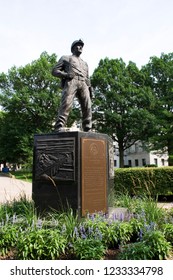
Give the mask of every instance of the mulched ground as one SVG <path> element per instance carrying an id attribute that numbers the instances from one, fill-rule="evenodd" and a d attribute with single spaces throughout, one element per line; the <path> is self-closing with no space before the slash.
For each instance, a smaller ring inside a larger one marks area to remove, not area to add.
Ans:
<path id="1" fill-rule="evenodd" d="M 119 251 L 118 249 L 114 250 L 109 249 L 109 251 L 108 249 L 104 258 L 104 260 L 113 260 L 117 259 L 117 254 L 118 256 Z M 8 254 L 4 256 L 0 256 L 0 260 L 15 260 L 15 255 L 13 251 L 9 251 L 11 252 L 8 252 Z"/>

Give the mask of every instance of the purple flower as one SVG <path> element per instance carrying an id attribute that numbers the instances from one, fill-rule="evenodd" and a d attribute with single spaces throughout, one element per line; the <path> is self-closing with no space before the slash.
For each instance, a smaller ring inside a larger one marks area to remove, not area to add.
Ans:
<path id="1" fill-rule="evenodd" d="M 82 232 L 81 237 L 82 239 L 86 239 L 88 237 L 83 233 Z"/>
<path id="2" fill-rule="evenodd" d="M 77 227 L 75 227 L 74 230 L 74 235 L 77 239 L 79 237 L 79 233 Z"/>
<path id="3" fill-rule="evenodd" d="M 61 232 L 63 235 L 66 231 L 66 226 L 67 225 L 63 224 Z"/>
<path id="4" fill-rule="evenodd" d="M 124 214 L 122 212 L 120 215 L 120 221 L 123 221 L 124 219 Z"/>
<path id="5" fill-rule="evenodd" d="M 142 239 L 143 233 L 142 229 L 140 229 L 139 236 L 140 242 Z"/>
<path id="6" fill-rule="evenodd" d="M 42 221 L 43 220 L 39 219 L 37 221 L 36 227 L 39 229 L 43 228 L 42 227 Z"/>
<path id="7" fill-rule="evenodd" d="M 6 212 L 6 221 L 8 224 L 9 218 L 9 216 Z"/>
<path id="8" fill-rule="evenodd" d="M 97 228 L 96 227 L 95 235 L 95 239 L 103 240 L 102 239 L 102 235 L 101 231 Z"/>
<path id="9" fill-rule="evenodd" d="M 93 232 L 93 227 L 88 227 L 88 233 L 90 236 Z"/>
<path id="10" fill-rule="evenodd" d="M 13 214 L 12 221 L 13 224 L 15 224 L 17 220 L 17 218 L 16 214 Z"/>

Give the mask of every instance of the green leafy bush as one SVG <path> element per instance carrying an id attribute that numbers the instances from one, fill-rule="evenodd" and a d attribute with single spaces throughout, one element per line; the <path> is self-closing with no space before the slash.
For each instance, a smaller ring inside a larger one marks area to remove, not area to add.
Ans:
<path id="1" fill-rule="evenodd" d="M 169 224 L 165 224 L 164 227 L 164 235 L 167 241 L 171 243 L 173 246 L 173 224 L 167 223 Z"/>
<path id="2" fill-rule="evenodd" d="M 0 205 L 0 220 L 8 220 L 12 219 L 13 220 L 14 215 L 19 218 L 23 220 L 23 221 L 26 220 L 31 223 L 33 222 L 33 220 L 37 219 L 36 210 L 34 206 L 34 202 L 30 200 L 27 199 L 25 195 L 22 195 L 19 200 L 15 200 L 15 198 L 12 202 L 8 202 L 4 204 Z"/>
<path id="3" fill-rule="evenodd" d="M 142 221 L 146 224 L 150 224 L 151 222 L 157 224 L 158 226 L 163 224 L 165 220 L 165 211 L 163 208 L 159 208 L 157 205 L 157 202 L 150 198 L 147 199 L 141 200 L 140 199 L 140 203 L 136 204 L 136 208 L 134 209 L 137 219 Z"/>
<path id="4" fill-rule="evenodd" d="M 19 231 L 16 227 L 9 225 L 5 225 L 0 227 L 0 256 L 5 256 L 8 252 L 9 251 L 13 248 L 15 248 L 19 237 Z"/>
<path id="5" fill-rule="evenodd" d="M 121 252 L 119 256 L 120 259 L 127 260 L 163 260 L 167 258 L 170 252 L 171 248 L 170 243 L 166 241 L 166 240 L 163 233 L 159 231 L 155 231 L 154 230 L 146 232 L 141 238 L 141 241 L 134 243 L 129 244 L 122 247 Z"/>
<path id="6" fill-rule="evenodd" d="M 132 259 L 136 260 L 141 259 L 166 259 L 173 245 L 173 236 L 172 211 L 168 211 L 158 208 L 156 202 L 151 199 L 144 197 L 131 197 L 126 195 L 126 198 L 119 199 L 118 206 L 124 203 L 130 208 L 127 216 L 122 215 L 118 216 L 113 214 L 111 217 L 103 213 L 99 213 L 80 218 L 70 209 L 66 212 L 52 212 L 42 217 L 37 216 L 32 203 L 24 200 L 0 206 L 0 255 L 2 258 L 12 250 L 16 253 L 13 255 L 15 259 L 32 260 L 73 259 L 88 259 L 95 260 L 104 259 L 108 249 L 114 249 L 121 248 L 121 252 L 118 258 L 123 259 Z"/>
<path id="7" fill-rule="evenodd" d="M 131 243 L 127 245 L 125 245 L 121 248 L 121 252 L 118 257 L 118 259 L 125 260 L 151 260 L 152 258 L 152 251 L 151 253 L 150 249 L 145 243 L 141 242 L 137 242 L 135 243 Z"/>
<path id="8" fill-rule="evenodd" d="M 18 239 L 17 248 L 17 256 L 19 259 L 28 260 L 52 260 L 59 259 L 61 255 L 65 253 L 65 249 L 67 244 L 66 240 L 62 234 L 59 231 L 50 229 L 33 229 L 22 233 L 19 240 Z"/>
<path id="9" fill-rule="evenodd" d="M 102 215 L 94 215 L 94 216 L 90 218 L 85 220 L 83 224 L 84 227 L 86 232 L 97 231 L 101 233 L 102 239 L 103 244 L 108 248 L 118 248 L 119 245 L 127 243 L 131 238 L 133 234 L 133 229 L 130 223 L 123 221 L 121 221 L 117 220 L 117 218 L 113 216 L 113 217 L 109 219 L 106 216 Z"/>
<path id="10" fill-rule="evenodd" d="M 145 167 L 143 168 L 120 168 L 115 170 L 114 177 L 114 187 L 116 192 L 127 193 L 131 195 L 148 195 L 152 196 L 163 195 L 172 195 L 173 193 L 173 167 L 165 167 L 157 168 L 159 167 L 154 168 L 150 167 Z"/>
<path id="11" fill-rule="evenodd" d="M 70 242 L 69 245 L 70 252 L 74 259 L 89 260 L 96 260 L 103 259 L 105 253 L 106 247 L 102 241 L 102 234 L 99 228 L 91 225 L 90 227 L 89 223 L 81 222 L 74 227 L 73 237 Z"/>
<path id="12" fill-rule="evenodd" d="M 167 255 L 168 256 L 171 249 L 170 243 L 166 241 L 165 236 L 164 238 L 164 233 L 158 230 L 154 230 L 152 231 L 148 231 L 148 232 L 144 234 L 143 238 L 143 242 L 149 247 L 152 252 L 153 256 L 153 259 L 157 260 L 161 260 L 166 259 Z"/>
<path id="13" fill-rule="evenodd" d="M 73 246 L 73 254 L 76 259 L 81 260 L 99 260 L 103 259 L 106 249 L 101 240 L 92 238 L 84 238 L 78 237 L 74 242 L 72 248 Z"/>

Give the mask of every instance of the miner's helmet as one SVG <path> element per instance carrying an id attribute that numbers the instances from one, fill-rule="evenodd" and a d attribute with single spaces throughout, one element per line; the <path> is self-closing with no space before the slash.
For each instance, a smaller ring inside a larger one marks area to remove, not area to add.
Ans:
<path id="1" fill-rule="evenodd" d="M 76 40 L 72 43 L 71 48 L 71 53 L 73 49 L 73 47 L 77 44 L 83 45 L 81 46 L 83 47 L 84 46 L 84 42 L 80 39 L 78 40 Z"/>

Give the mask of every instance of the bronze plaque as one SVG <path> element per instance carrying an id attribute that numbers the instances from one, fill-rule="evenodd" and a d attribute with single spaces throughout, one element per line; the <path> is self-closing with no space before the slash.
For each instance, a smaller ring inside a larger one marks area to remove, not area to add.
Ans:
<path id="1" fill-rule="evenodd" d="M 100 211 L 107 212 L 107 173 L 106 150 L 106 140 L 98 139 L 91 139 L 81 138 L 82 165 L 82 172 L 81 176 L 82 184 L 82 216 L 86 215 L 86 213 L 94 213 Z"/>

